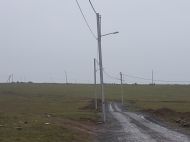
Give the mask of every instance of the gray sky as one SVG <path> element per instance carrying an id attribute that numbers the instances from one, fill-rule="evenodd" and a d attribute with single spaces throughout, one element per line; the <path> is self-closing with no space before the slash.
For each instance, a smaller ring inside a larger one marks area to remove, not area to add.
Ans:
<path id="1" fill-rule="evenodd" d="M 65 82 L 65 70 L 67 71 L 68 77 L 68 82 L 73 82 L 93 83 L 93 59 L 97 57 L 97 42 L 90 32 L 80 12 L 75 0 L 32 0 L 28 1 L 24 0 L 0 0 L 0 70 L 0 82 L 6 82 L 10 74 L 14 74 L 14 81 L 21 81 L 46 82 L 51 82 L 51 77 L 54 82 Z M 110 75 L 116 77 L 121 72 L 128 75 L 151 79 L 151 73 L 154 69 L 154 80 L 190 81 L 190 69 L 189 65 L 190 57 L 189 55 L 190 51 L 190 20 L 189 16 L 190 12 L 190 0 L 102 0 L 91 0 L 97 12 L 102 15 L 102 34 L 118 31 L 121 33 L 114 35 L 110 35 L 102 38 L 103 65 L 106 72 Z M 90 5 L 89 0 L 78 0 L 80 5 L 87 20 L 95 35 L 97 35 L 96 24 L 96 16 Z M 125 76 L 126 83 L 150 83 L 152 80 L 146 80 L 136 79 Z M 105 82 L 119 82 L 116 80 L 110 80 L 105 74 L 104 78 Z M 155 83 L 164 83 L 162 82 L 155 81 Z M 98 79 L 100 75 L 97 73 Z"/>

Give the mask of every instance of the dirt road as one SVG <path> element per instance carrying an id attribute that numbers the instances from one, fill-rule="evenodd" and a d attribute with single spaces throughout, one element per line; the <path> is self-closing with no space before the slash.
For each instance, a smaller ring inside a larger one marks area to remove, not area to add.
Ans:
<path id="1" fill-rule="evenodd" d="M 128 111 L 123 108 L 122 108 L 120 103 L 113 102 L 109 102 L 107 106 L 106 117 L 107 123 L 101 125 L 99 130 L 98 131 L 97 141 L 102 142 L 190 142 L 190 137 L 189 132 L 187 132 L 178 128 L 171 127 L 165 123 L 147 116 L 141 114 L 137 114 L 133 112 Z"/>

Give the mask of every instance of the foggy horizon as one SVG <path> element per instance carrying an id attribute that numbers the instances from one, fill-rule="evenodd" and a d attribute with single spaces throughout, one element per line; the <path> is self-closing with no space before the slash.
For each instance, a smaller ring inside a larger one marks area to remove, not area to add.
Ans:
<path id="1" fill-rule="evenodd" d="M 89 30 L 75 1 L 63 1 L 59 0 L 55 1 L 48 0 L 45 2 L 41 0 L 26 1 L 20 0 L 15 1 L 11 0 L 2 0 L 0 3 L 0 50 L 0 65 L 1 69 L 0 74 L 0 83 L 6 83 L 10 75 L 13 75 L 13 81 L 26 82 L 31 81 L 35 83 L 65 83 L 66 79 L 65 70 L 67 73 L 68 79 L 68 83 L 94 83 L 94 57 L 98 60 L 97 41 Z M 102 37 L 103 68 L 108 75 L 104 74 L 104 83 L 120 83 L 120 80 L 110 78 L 109 76 L 114 77 L 119 79 L 119 73 L 124 74 L 124 83 L 131 84 L 150 84 L 152 81 L 152 69 L 154 73 L 154 84 L 190 84 L 190 67 L 188 66 L 190 47 L 190 21 L 189 17 L 190 9 L 190 1 L 186 0 L 181 1 L 175 0 L 163 1 L 165 0 L 156 1 L 146 0 L 142 1 L 138 0 L 128 1 L 98 1 L 92 0 L 95 9 L 102 17 L 102 35 L 113 32 L 119 31 L 118 34 Z M 79 3 L 88 23 L 94 34 L 97 38 L 96 16 L 88 0 L 86 1 L 78 0 Z M 97 80 L 99 84 L 99 71 L 97 71 Z"/>

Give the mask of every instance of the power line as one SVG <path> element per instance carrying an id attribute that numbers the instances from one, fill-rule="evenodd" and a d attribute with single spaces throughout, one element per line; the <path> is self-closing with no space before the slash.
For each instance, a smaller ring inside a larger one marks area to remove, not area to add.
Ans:
<path id="1" fill-rule="evenodd" d="M 97 61 L 95 58 L 96 63 L 99 65 L 98 59 Z"/>
<path id="2" fill-rule="evenodd" d="M 89 0 L 89 1 L 91 5 L 93 10 L 94 10 L 94 11 L 96 15 L 96 12 L 92 4 L 91 0 Z"/>
<path id="3" fill-rule="evenodd" d="M 127 80 L 127 82 L 134 83 L 134 84 L 137 83 L 150 84 L 149 82 L 141 81 L 137 81 Z"/>
<path id="4" fill-rule="evenodd" d="M 85 21 L 88 27 L 95 39 L 97 39 L 95 35 L 89 25 L 85 17 L 79 4 L 77 0 L 76 1 L 78 6 Z"/>
<path id="5" fill-rule="evenodd" d="M 114 78 L 110 78 L 109 76 L 104 76 L 107 78 L 111 80 L 116 80 Z"/>
<path id="6" fill-rule="evenodd" d="M 128 75 L 122 74 L 125 76 L 138 79 L 147 80 L 152 80 L 150 79 L 149 79 L 138 77 Z"/>
<path id="7" fill-rule="evenodd" d="M 122 74 L 125 76 L 138 79 L 145 80 L 150 80 L 152 79 L 143 78 L 129 75 Z M 176 81 L 162 80 L 155 80 L 153 81 L 166 82 L 190 82 L 190 81 Z"/>
<path id="8" fill-rule="evenodd" d="M 121 79 L 117 78 L 119 76 L 116 77 L 114 77 L 110 76 L 107 72 L 106 73 L 104 69 L 103 71 L 108 77 L 116 80 L 120 80 Z"/>
<path id="9" fill-rule="evenodd" d="M 155 80 L 153 81 L 165 82 L 190 82 L 190 81 L 172 81 L 160 80 Z"/>

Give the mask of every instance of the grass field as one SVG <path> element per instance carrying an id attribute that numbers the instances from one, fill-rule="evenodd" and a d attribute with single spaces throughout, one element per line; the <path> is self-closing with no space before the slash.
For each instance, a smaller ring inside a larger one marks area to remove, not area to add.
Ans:
<path id="1" fill-rule="evenodd" d="M 69 141 L 79 141 L 83 142 L 88 141 L 93 141 L 93 138 L 91 134 L 91 130 L 96 127 L 95 122 L 101 120 L 100 117 L 94 109 L 83 109 L 84 107 L 89 105 L 94 97 L 94 85 L 76 84 L 37 84 L 13 83 L 11 84 L 0 84 L 0 126 L 0 141 L 6 142 L 19 141 L 36 142 Z M 159 109 L 166 107 L 179 112 L 186 112 L 190 111 L 190 85 L 123 85 L 124 95 L 124 105 L 136 110 L 153 109 Z M 111 85 L 105 84 L 105 100 L 112 100 L 121 101 L 121 94 L 120 85 L 110 84 Z M 97 86 L 98 98 L 101 99 L 99 85 Z M 20 128 L 23 130 L 16 130 Z"/>
<path id="2" fill-rule="evenodd" d="M 128 86 L 125 86 L 124 90 L 125 94 L 125 104 L 131 104 L 131 102 L 135 102 L 137 103 L 132 103 L 136 108 L 141 109 L 149 109 L 147 108 L 155 109 L 159 109 L 165 107 L 166 107 L 173 110 L 181 112 L 185 112 L 190 111 L 190 86 L 188 85 L 132 85 Z"/>
<path id="3" fill-rule="evenodd" d="M 92 129 L 93 121 L 100 119 L 95 110 L 86 110 L 80 109 L 85 106 L 89 105 L 89 101 L 92 99 L 93 93 L 93 86 L 84 85 L 56 84 L 0 84 L 0 125 L 4 125 L 0 129 L 0 141 L 10 142 L 14 141 L 33 142 L 50 142 L 54 141 L 58 142 L 67 141 L 69 142 L 74 141 L 92 141 L 91 134 L 87 133 L 89 129 Z M 23 130 L 17 130 L 16 127 L 21 127 Z M 45 125 L 45 123 L 50 123 L 49 125 Z"/>

